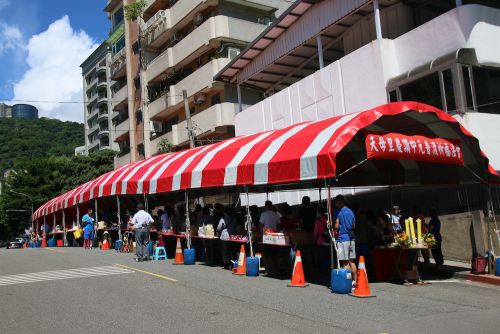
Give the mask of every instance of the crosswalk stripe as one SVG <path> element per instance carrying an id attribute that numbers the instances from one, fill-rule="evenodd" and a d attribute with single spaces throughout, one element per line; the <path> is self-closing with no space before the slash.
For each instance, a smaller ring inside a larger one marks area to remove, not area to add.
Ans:
<path id="1" fill-rule="evenodd" d="M 21 274 L 0 276 L 0 286 L 18 284 L 41 282 L 46 281 L 67 279 L 76 278 L 91 277 L 122 274 L 133 273 L 134 271 L 123 268 L 119 268 L 114 266 L 103 266 L 101 267 L 80 268 L 65 270 L 59 270 Z"/>

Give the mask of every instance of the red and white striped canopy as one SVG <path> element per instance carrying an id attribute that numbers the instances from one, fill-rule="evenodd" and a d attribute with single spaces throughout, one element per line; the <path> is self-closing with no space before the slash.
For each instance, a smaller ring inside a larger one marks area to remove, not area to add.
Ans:
<path id="1" fill-rule="evenodd" d="M 399 102 L 383 105 L 363 112 L 334 117 L 318 121 L 295 124 L 286 128 L 233 138 L 210 145 L 156 156 L 125 165 L 84 184 L 42 205 L 34 214 L 34 219 L 101 197 L 130 194 L 150 194 L 170 192 L 188 189 L 240 186 L 255 188 L 272 185 L 308 183 L 334 178 L 337 184 L 344 186 L 359 186 L 401 184 L 452 184 L 470 182 L 498 182 L 498 175 L 480 149 L 478 141 L 450 115 L 434 107 L 415 102 Z M 367 160 L 367 153 L 364 145 L 366 134 L 371 132 L 382 133 L 399 133 L 405 135 L 419 135 L 431 138 L 447 138 L 461 142 L 464 166 L 404 160 Z"/>

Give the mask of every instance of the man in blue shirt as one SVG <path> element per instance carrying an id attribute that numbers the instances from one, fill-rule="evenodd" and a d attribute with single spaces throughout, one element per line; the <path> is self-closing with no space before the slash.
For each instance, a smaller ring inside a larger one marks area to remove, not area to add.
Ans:
<path id="1" fill-rule="evenodd" d="M 335 230 L 338 231 L 338 237 L 336 241 L 336 247 L 338 259 L 342 267 L 350 270 L 351 271 L 354 287 L 357 277 L 357 269 L 355 263 L 356 256 L 355 249 L 355 239 L 354 235 L 355 221 L 355 216 L 352 210 L 345 205 L 345 198 L 341 195 L 337 195 L 334 201 L 337 212 L 335 220 Z"/>

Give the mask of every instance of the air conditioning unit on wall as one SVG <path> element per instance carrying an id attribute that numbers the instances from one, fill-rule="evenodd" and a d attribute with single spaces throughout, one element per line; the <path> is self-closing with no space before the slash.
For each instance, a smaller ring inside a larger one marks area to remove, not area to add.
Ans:
<path id="1" fill-rule="evenodd" d="M 194 101 L 196 105 L 201 105 L 205 103 L 206 101 L 206 94 L 202 93 L 198 93 L 194 95 Z"/>
<path id="2" fill-rule="evenodd" d="M 240 54 L 240 49 L 235 47 L 228 47 L 227 50 L 227 56 L 229 59 L 233 59 Z"/>
<path id="3" fill-rule="evenodd" d="M 200 26 L 203 22 L 204 18 L 202 13 L 198 13 L 194 16 L 193 21 L 193 25 L 196 27 Z"/>

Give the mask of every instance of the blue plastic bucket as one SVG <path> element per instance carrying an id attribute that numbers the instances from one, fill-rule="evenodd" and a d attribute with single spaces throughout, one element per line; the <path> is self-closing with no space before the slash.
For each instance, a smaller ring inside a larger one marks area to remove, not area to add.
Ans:
<path id="1" fill-rule="evenodd" d="M 500 257 L 497 257 L 495 263 L 495 276 L 500 276 Z"/>
<path id="2" fill-rule="evenodd" d="M 187 249 L 184 249 L 184 264 L 187 265 L 191 265 L 195 264 L 195 249 L 192 248 L 190 249 L 185 248 Z"/>
<path id="3" fill-rule="evenodd" d="M 33 248 L 34 246 L 33 247 L 33 242 L 29 242 L 29 248 Z"/>
<path id="4" fill-rule="evenodd" d="M 122 240 L 116 240 L 115 243 L 115 249 L 116 251 L 120 251 L 122 246 Z"/>
<path id="5" fill-rule="evenodd" d="M 48 247 L 56 247 L 56 239 L 52 239 L 54 238 L 48 240 Z"/>
<path id="6" fill-rule="evenodd" d="M 331 289 L 332 293 L 343 294 L 347 294 L 351 292 L 352 288 L 352 278 L 351 271 L 346 269 L 334 269 L 331 273 Z"/>
<path id="7" fill-rule="evenodd" d="M 36 248 L 40 248 L 41 246 L 41 241 L 37 241 L 36 244 Z"/>
<path id="8" fill-rule="evenodd" d="M 246 260 L 246 276 L 254 277 L 259 275 L 259 259 L 255 257 L 247 257 Z"/>
<path id="9" fill-rule="evenodd" d="M 153 256 L 154 252 L 153 251 L 154 245 L 154 241 L 150 241 L 148 244 L 148 251 L 150 256 Z"/>

